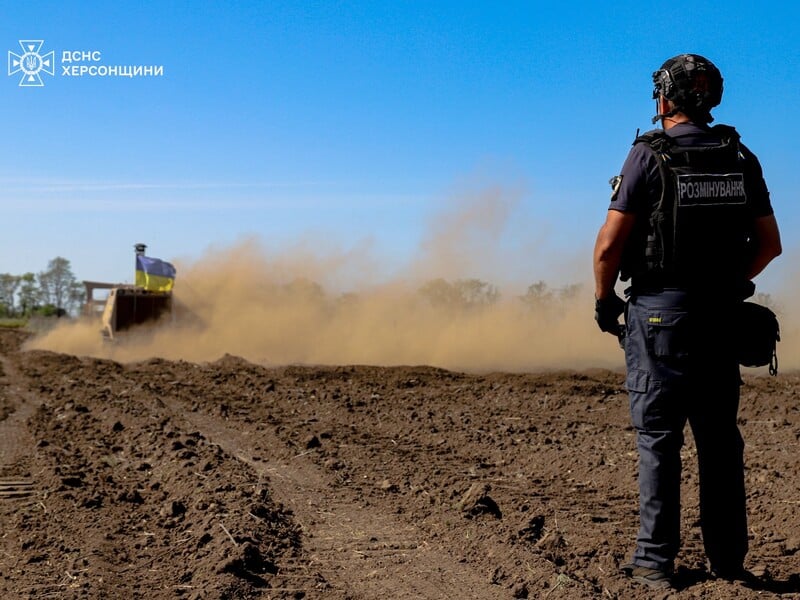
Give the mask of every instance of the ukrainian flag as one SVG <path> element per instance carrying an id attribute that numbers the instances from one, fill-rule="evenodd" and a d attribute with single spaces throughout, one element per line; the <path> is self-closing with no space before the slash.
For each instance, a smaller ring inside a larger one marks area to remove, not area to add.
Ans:
<path id="1" fill-rule="evenodd" d="M 141 287 L 148 291 L 164 292 L 168 292 L 172 290 L 176 273 L 175 267 L 170 263 L 156 258 L 152 258 L 141 255 L 136 255 L 136 276 L 135 285 Z"/>

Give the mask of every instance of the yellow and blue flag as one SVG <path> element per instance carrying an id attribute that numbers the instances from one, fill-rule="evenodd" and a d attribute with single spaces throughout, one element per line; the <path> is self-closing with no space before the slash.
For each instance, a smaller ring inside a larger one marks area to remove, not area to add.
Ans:
<path id="1" fill-rule="evenodd" d="M 176 273 L 175 267 L 170 263 L 156 258 L 152 258 L 141 255 L 136 255 L 136 275 L 135 284 L 149 291 L 167 292 L 172 290 Z"/>

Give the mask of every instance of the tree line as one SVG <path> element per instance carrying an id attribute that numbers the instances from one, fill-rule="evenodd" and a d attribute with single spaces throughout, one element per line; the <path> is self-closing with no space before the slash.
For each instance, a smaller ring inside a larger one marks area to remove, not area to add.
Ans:
<path id="1" fill-rule="evenodd" d="M 0 273 L 0 318 L 27 318 L 35 315 L 48 316 L 63 316 L 71 313 L 75 314 L 83 304 L 85 296 L 84 286 L 75 278 L 69 261 L 62 257 L 57 257 L 49 261 L 46 269 L 38 273 L 29 272 L 19 275 Z"/>
<path id="2" fill-rule="evenodd" d="M 455 308 L 466 309 L 490 306 L 497 303 L 501 296 L 498 288 L 494 285 L 478 279 L 460 279 L 453 281 L 438 278 L 429 281 L 419 288 L 419 294 L 429 302 L 433 307 L 451 309 Z M 543 281 L 538 281 L 528 286 L 525 294 L 517 297 L 527 307 L 537 310 L 546 309 L 557 306 L 577 297 L 581 289 L 581 284 L 572 284 L 557 288 L 551 288 Z"/>

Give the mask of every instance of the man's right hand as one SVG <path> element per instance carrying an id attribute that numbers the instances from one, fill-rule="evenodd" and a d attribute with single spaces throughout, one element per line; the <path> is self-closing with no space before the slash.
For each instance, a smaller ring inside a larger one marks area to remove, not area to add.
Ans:
<path id="1" fill-rule="evenodd" d="M 595 319 L 601 331 L 613 334 L 619 336 L 623 327 L 619 322 L 619 318 L 624 311 L 625 303 L 616 293 L 612 294 L 601 299 L 596 298 L 595 307 Z"/>

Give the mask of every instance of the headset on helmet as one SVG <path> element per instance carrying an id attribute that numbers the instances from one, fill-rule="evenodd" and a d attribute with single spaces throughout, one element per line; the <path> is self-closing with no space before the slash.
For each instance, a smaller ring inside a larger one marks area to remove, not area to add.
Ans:
<path id="1" fill-rule="evenodd" d="M 678 112 L 682 112 L 694 118 L 708 122 L 714 121 L 709 111 L 720 103 L 723 91 L 723 79 L 720 72 L 712 62 L 702 56 L 694 54 L 682 54 L 669 59 L 653 75 L 654 89 L 652 98 L 657 99 L 661 94 L 674 104 L 674 109 L 665 114 L 656 115 L 653 119 L 654 123 L 662 118 L 670 116 Z"/>

